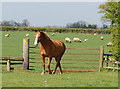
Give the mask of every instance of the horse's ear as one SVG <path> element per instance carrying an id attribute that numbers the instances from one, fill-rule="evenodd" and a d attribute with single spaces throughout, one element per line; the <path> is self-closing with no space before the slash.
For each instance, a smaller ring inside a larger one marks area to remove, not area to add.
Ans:
<path id="1" fill-rule="evenodd" d="M 37 32 L 37 30 L 34 31 Z"/>

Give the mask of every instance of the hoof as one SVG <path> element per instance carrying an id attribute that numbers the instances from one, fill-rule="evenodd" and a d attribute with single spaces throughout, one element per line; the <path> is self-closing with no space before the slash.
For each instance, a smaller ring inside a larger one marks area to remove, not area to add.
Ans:
<path id="1" fill-rule="evenodd" d="M 41 75 L 44 75 L 46 73 L 42 72 Z"/>
<path id="2" fill-rule="evenodd" d="M 61 71 L 60 74 L 63 74 Z"/>
<path id="3" fill-rule="evenodd" d="M 53 74 L 55 74 L 54 70 L 52 73 Z"/>
<path id="4" fill-rule="evenodd" d="M 52 71 L 48 71 L 50 75 L 51 73 L 52 75 Z"/>
<path id="5" fill-rule="evenodd" d="M 49 74 L 52 74 L 52 72 L 49 72 Z"/>

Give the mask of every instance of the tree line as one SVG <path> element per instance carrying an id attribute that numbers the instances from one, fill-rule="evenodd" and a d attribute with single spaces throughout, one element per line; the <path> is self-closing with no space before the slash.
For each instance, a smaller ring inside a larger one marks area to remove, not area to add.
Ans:
<path id="1" fill-rule="evenodd" d="M 65 26 L 68 28 L 79 28 L 92 29 L 97 29 L 98 28 L 97 24 L 88 24 L 87 22 L 83 21 L 78 21 L 73 23 L 69 23 Z M 102 29 L 107 29 L 109 27 L 105 24 L 104 23 L 102 27 L 99 28 Z"/>
<path id="2" fill-rule="evenodd" d="M 97 24 L 88 24 L 84 21 L 78 21 L 73 23 L 69 23 L 65 26 L 68 28 L 87 28 L 96 29 L 97 28 Z"/>
<path id="3" fill-rule="evenodd" d="M 78 21 L 73 23 L 69 23 L 64 27 L 69 28 L 79 28 L 92 29 L 97 29 L 97 27 L 98 29 L 97 24 L 88 24 L 87 22 L 83 21 Z M 27 19 L 23 19 L 25 20 L 22 20 L 22 22 L 18 22 L 11 20 L 10 21 L 4 20 L 0 23 L 0 26 L 13 26 L 22 27 L 26 27 L 30 26 L 30 24 L 28 20 Z M 99 28 L 102 29 L 106 29 L 109 27 L 105 24 L 104 23 L 102 27 Z M 49 25 L 49 27 L 50 27 L 50 26 Z"/>
<path id="4" fill-rule="evenodd" d="M 18 22 L 11 20 L 10 21 L 4 20 L 0 23 L 0 26 L 13 26 L 24 27 L 28 27 L 30 25 L 28 20 L 27 19 L 23 19 L 25 20 L 22 20 L 22 22 Z"/>

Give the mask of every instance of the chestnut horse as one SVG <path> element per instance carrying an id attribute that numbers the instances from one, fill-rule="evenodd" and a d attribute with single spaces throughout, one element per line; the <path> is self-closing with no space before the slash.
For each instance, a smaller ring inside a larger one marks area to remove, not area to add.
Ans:
<path id="1" fill-rule="evenodd" d="M 60 61 L 66 49 L 66 48 L 63 42 L 58 40 L 54 41 L 53 41 L 49 38 L 45 32 L 38 30 L 40 31 L 36 31 L 35 29 L 36 34 L 35 32 L 35 40 L 34 45 L 37 46 L 40 41 L 40 48 L 39 46 L 40 55 L 42 60 L 43 68 L 43 72 L 41 73 L 42 75 L 45 74 L 45 57 L 48 57 L 48 64 L 47 65 L 49 74 L 55 74 L 56 71 L 58 66 L 59 66 L 60 72 L 61 75 L 62 73 L 62 71 Z M 50 66 L 50 62 L 51 64 L 52 57 L 54 57 L 57 63 L 56 64 L 55 70 L 52 72 L 51 73 Z"/>

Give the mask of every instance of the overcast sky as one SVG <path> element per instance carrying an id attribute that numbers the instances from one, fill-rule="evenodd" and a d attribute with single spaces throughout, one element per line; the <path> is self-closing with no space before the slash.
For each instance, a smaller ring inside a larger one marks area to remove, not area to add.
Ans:
<path id="1" fill-rule="evenodd" d="M 98 8 L 100 4 L 105 3 L 103 2 L 2 2 L 2 20 L 13 20 L 19 22 L 20 22 L 24 19 L 28 19 L 28 22 L 29 20 L 31 26 L 43 26 L 41 27 L 48 26 L 53 26 L 55 25 L 60 26 L 64 26 L 68 23 L 72 23 L 78 21 L 85 21 L 91 24 L 95 24 L 100 25 L 102 24 L 101 19 L 102 14 L 98 13 L 99 9 Z"/>

